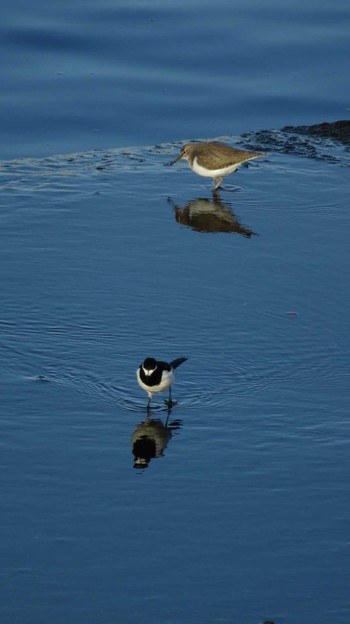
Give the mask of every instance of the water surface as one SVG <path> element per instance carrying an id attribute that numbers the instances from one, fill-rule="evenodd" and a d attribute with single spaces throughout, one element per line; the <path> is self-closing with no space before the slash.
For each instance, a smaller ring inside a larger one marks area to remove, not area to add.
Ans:
<path id="1" fill-rule="evenodd" d="M 349 278 L 349 158 L 346 146 L 331 140 L 274 131 L 282 126 L 344 119 L 349 101 L 344 62 L 349 15 L 346 3 L 294 3 L 283 8 L 272 3 L 218 4 L 159 3 L 71 3 L 4 6 L 2 88 L 0 248 L 1 512 L 1 623 L 77 623 L 143 622 L 255 624 L 271 618 L 276 624 L 348 624 L 350 614 L 348 549 L 349 539 Z M 228 178 L 219 194 L 212 196 L 209 180 L 194 175 L 183 162 L 168 168 L 184 139 L 214 137 L 269 153 Z M 186 356 L 173 391 L 177 404 L 169 415 L 159 395 L 146 422 L 146 395 L 136 384 L 135 369 L 147 355 L 168 359 Z M 147 433 L 157 456 L 148 458 L 148 468 L 134 468 L 135 441 Z"/>

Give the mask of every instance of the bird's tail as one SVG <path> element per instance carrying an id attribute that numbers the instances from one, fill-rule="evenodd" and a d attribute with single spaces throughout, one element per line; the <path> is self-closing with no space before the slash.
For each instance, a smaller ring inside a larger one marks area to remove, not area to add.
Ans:
<path id="1" fill-rule="evenodd" d="M 179 358 L 177 359 L 176 359 L 171 362 L 170 361 L 170 365 L 174 370 L 189 358 Z"/>

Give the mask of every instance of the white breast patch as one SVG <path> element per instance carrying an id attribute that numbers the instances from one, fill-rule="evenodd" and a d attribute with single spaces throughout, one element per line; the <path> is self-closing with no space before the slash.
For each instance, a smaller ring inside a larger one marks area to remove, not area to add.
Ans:
<path id="1" fill-rule="evenodd" d="M 241 163 L 237 163 L 233 164 L 228 167 L 219 169 L 211 170 L 205 168 L 198 163 L 197 157 L 194 157 L 192 165 L 192 170 L 197 174 L 204 177 L 213 177 L 213 178 L 227 175 L 233 172 L 238 168 Z"/>

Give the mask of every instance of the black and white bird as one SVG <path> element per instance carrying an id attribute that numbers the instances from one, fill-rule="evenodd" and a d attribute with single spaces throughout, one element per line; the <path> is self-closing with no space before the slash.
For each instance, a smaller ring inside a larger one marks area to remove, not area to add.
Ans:
<path id="1" fill-rule="evenodd" d="M 169 397 L 167 403 L 170 408 L 173 404 L 171 393 L 171 386 L 175 380 L 175 369 L 189 358 L 179 358 L 174 360 L 169 363 L 161 361 L 148 357 L 144 361 L 138 368 L 136 373 L 138 382 L 141 388 L 147 392 L 148 396 L 147 410 L 150 406 L 150 404 L 153 394 L 164 391 L 169 388 Z"/>

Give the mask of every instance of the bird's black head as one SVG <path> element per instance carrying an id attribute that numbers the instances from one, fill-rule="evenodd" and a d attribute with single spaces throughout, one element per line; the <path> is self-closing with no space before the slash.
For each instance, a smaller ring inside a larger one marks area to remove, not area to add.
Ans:
<path id="1" fill-rule="evenodd" d="M 145 359 L 142 365 L 142 367 L 144 370 L 151 371 L 155 370 L 157 367 L 157 363 L 155 359 L 149 357 Z"/>

